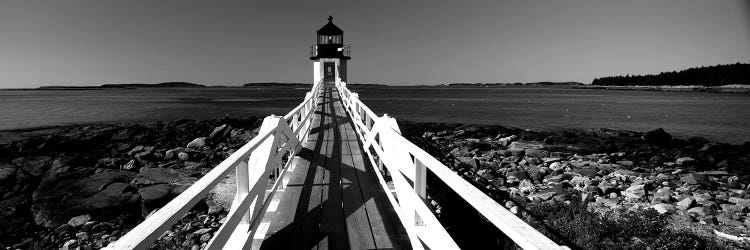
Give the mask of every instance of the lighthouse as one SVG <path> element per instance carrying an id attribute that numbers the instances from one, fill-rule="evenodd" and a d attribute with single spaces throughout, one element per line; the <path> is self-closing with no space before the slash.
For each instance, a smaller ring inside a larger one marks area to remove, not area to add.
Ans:
<path id="1" fill-rule="evenodd" d="M 343 31 L 333 23 L 333 17 L 328 15 L 328 23 L 318 30 L 316 34 L 317 43 L 311 47 L 311 54 L 310 58 L 313 62 L 314 76 L 314 82 L 323 81 L 327 83 L 332 83 L 340 81 L 347 81 L 347 62 L 350 58 L 350 50 L 349 46 L 343 44 Z"/>

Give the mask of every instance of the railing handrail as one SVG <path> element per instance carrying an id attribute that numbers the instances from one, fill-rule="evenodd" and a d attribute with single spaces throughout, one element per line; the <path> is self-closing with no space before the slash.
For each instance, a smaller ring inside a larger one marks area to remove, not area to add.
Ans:
<path id="1" fill-rule="evenodd" d="M 184 191 L 118 240 L 108 245 L 105 249 L 147 249 L 165 231 L 173 225 L 190 209 L 221 181 L 225 178 L 234 166 L 237 173 L 237 186 L 238 190 L 227 218 L 227 222 L 215 233 L 207 248 L 212 249 L 219 248 L 228 241 L 229 237 L 234 235 L 236 226 L 241 222 L 246 224 L 248 234 L 253 230 L 265 210 L 285 171 L 300 147 L 300 142 L 305 140 L 310 129 L 311 117 L 315 110 L 322 86 L 322 82 L 316 82 L 300 104 L 283 117 L 271 116 L 265 118 L 258 135 L 232 154 Z M 273 170 L 277 171 L 277 180 L 269 196 L 265 194 L 266 181 L 260 181 L 268 178 L 268 173 Z M 289 160 L 281 167 L 282 154 L 289 153 Z M 261 148 L 266 149 L 265 152 L 257 152 Z M 256 206 L 254 210 L 248 211 L 252 206 Z M 249 167 L 255 172 L 248 172 Z M 270 153 L 264 157 L 263 153 Z"/>
<path id="2" fill-rule="evenodd" d="M 516 216 L 490 197 L 459 176 L 449 168 L 401 135 L 396 120 L 386 115 L 379 117 L 366 106 L 359 98 L 358 94 L 350 91 L 344 81 L 337 81 L 336 86 L 347 110 L 355 124 L 355 128 L 364 141 L 365 150 L 373 164 L 381 167 L 385 166 L 390 173 L 398 196 L 397 202 L 388 191 L 389 199 L 396 210 L 399 217 L 406 216 L 406 219 L 400 218 L 410 235 L 416 235 L 427 246 L 439 246 L 444 249 L 452 245 L 446 245 L 445 239 L 435 236 L 434 228 L 441 227 L 424 202 L 418 202 L 425 199 L 425 172 L 429 170 L 490 222 L 523 249 L 569 249 L 559 245 Z M 430 226 L 434 230 L 420 230 L 425 224 L 438 223 Z M 381 185 L 387 189 L 387 185 L 379 172 L 375 171 L 381 180 Z M 376 163 L 370 149 L 371 147 L 380 160 Z M 404 176 L 410 179 L 412 184 L 402 180 Z M 422 249 L 421 245 L 412 243 L 414 247 Z M 422 220 L 414 219 L 414 214 Z"/>

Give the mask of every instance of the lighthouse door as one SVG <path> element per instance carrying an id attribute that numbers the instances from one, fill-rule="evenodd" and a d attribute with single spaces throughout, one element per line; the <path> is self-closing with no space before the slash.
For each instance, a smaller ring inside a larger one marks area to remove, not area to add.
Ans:
<path id="1" fill-rule="evenodd" d="M 324 62 L 324 81 L 327 82 L 334 82 L 335 80 L 335 63 L 333 62 Z"/>

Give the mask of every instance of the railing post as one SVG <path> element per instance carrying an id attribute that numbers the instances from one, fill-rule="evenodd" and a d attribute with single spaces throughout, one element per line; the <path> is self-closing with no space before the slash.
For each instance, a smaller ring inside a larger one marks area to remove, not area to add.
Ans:
<path id="1" fill-rule="evenodd" d="M 351 110 L 357 107 L 359 105 L 357 105 L 359 98 L 359 97 L 358 93 L 351 93 L 349 96 L 349 109 Z"/>
<path id="2" fill-rule="evenodd" d="M 414 160 L 414 180 L 413 178 L 414 185 L 414 189 L 417 195 L 421 198 L 423 203 L 428 204 L 427 200 L 426 191 L 426 171 L 427 171 L 426 167 L 419 159 L 415 157 Z M 420 218 L 415 218 L 415 225 L 424 225 Z"/>
<path id="3" fill-rule="evenodd" d="M 381 125 L 380 139 L 383 144 L 384 157 L 388 157 L 398 165 L 393 167 L 402 173 L 391 173 L 391 175 L 402 174 L 414 182 L 414 186 L 400 186 L 396 184 L 396 190 L 398 193 L 403 192 L 416 192 L 419 196 L 419 191 L 417 191 L 417 183 L 415 163 L 407 151 L 402 150 L 396 139 L 392 137 L 400 136 L 400 130 L 395 119 L 385 114 L 376 121 Z M 399 201 L 401 209 L 407 217 L 405 219 L 409 226 L 418 226 L 421 222 L 415 208 L 419 204 L 414 204 L 414 200 L 404 199 Z M 420 181 L 420 185 L 424 185 L 424 181 Z M 405 197 L 405 193 L 398 196 Z M 420 194 L 419 198 L 424 198 Z"/>
<path id="4" fill-rule="evenodd" d="M 262 205 L 265 194 L 265 189 L 269 173 L 269 167 L 275 159 L 278 142 L 279 138 L 274 131 L 279 126 L 280 122 L 285 122 L 282 117 L 271 115 L 264 119 L 259 131 L 259 134 L 271 133 L 271 135 L 264 141 L 258 147 L 250 156 L 247 172 L 248 180 L 255 186 L 249 187 L 249 198 L 254 200 L 247 212 L 250 219 L 257 215 Z M 262 189 L 257 186 L 262 185 Z"/>
<path id="5" fill-rule="evenodd" d="M 249 193 L 249 178 L 248 163 L 249 157 L 245 156 L 240 162 L 236 164 L 235 168 L 236 172 L 236 192 L 232 207 L 239 205 L 243 196 Z M 249 224 L 251 220 L 251 217 L 249 213 L 245 213 L 241 219 L 240 224 Z"/>

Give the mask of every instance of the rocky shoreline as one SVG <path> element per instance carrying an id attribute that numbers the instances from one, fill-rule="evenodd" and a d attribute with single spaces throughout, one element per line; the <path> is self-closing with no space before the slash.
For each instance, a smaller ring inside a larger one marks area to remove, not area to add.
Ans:
<path id="1" fill-rule="evenodd" d="M 256 135 L 260 120 L 256 118 L 225 118 L 212 120 L 180 120 L 163 123 L 71 126 L 57 129 L 52 133 L 32 136 L 26 139 L 0 144 L 0 245 L 0 249 L 98 249 L 115 240 L 158 208 L 182 192 L 195 181 Z M 196 206 L 153 245 L 160 249 L 197 249 L 207 242 L 226 214 L 227 199 L 232 199 L 222 192 L 218 192 Z"/>
<path id="2" fill-rule="evenodd" d="M 638 132 L 603 129 L 597 130 L 578 130 L 574 129 L 540 132 L 496 126 L 456 124 L 418 123 L 401 122 L 400 126 L 404 135 L 416 144 L 438 157 L 460 175 L 552 238 L 576 248 L 647 248 L 749 248 L 750 242 L 750 142 L 734 145 L 711 142 L 698 137 L 684 139 L 674 138 L 661 129 L 644 133 Z M 629 222 L 652 226 L 645 228 L 627 228 Z M 633 232 L 608 232 L 620 227 L 623 231 L 653 231 L 648 234 Z M 433 202 L 436 211 L 440 214 L 441 206 L 450 205 Z"/>
<path id="3" fill-rule="evenodd" d="M 547 235 L 569 246 L 582 249 L 608 247 L 612 248 L 663 247 L 665 239 L 703 248 L 750 248 L 750 143 L 731 145 L 711 142 L 697 137 L 684 139 L 674 138 L 661 129 L 644 133 L 609 129 L 591 130 L 568 129 L 542 132 L 497 126 L 479 125 L 399 122 L 406 137 L 440 159 L 460 175 Z M 22 140 L 0 144 L 0 249 L 98 249 L 117 239 L 155 210 L 183 191 L 192 183 L 257 134 L 260 118 L 238 119 L 225 117 L 217 120 L 183 120 L 151 124 L 118 124 L 59 127 L 48 134 L 37 134 Z M 231 183 L 222 183 L 205 201 L 198 204 L 151 247 L 155 249 L 201 249 L 223 221 L 233 188 Z M 476 225 L 457 225 L 467 223 L 465 208 L 453 209 L 437 189 L 432 191 L 433 208 L 452 233 L 464 228 L 468 239 L 477 239 Z M 659 226 L 655 232 L 652 228 L 625 228 L 616 223 L 609 226 L 624 231 L 647 231 L 654 235 L 608 235 L 601 229 L 579 229 L 608 222 L 600 218 L 626 218 L 625 222 Z M 590 241 L 604 241 L 592 246 Z M 487 235 L 499 234 L 488 230 Z M 572 220 L 558 220 L 567 216 Z"/>

